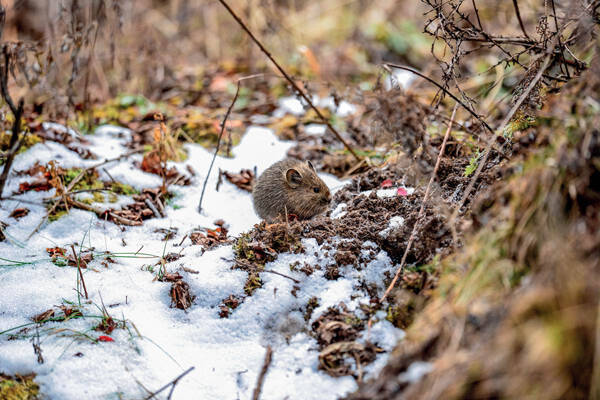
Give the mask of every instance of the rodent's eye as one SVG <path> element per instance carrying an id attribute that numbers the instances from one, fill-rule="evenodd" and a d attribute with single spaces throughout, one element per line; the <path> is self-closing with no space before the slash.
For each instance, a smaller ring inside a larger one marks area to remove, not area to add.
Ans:
<path id="1" fill-rule="evenodd" d="M 313 189 L 314 193 L 318 193 L 320 192 L 320 188 L 318 187 L 314 187 Z"/>

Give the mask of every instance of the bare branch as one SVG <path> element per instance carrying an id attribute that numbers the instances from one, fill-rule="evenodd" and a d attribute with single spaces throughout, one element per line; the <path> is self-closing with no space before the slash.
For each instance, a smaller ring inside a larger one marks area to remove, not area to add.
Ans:
<path id="1" fill-rule="evenodd" d="M 519 22 L 520 27 L 525 37 L 529 39 L 529 37 L 526 31 L 521 17 L 519 8 L 517 0 L 513 0 L 513 4 L 517 18 Z"/>
<path id="2" fill-rule="evenodd" d="M 328 119 L 323 116 L 321 112 L 317 109 L 309 98 L 273 57 L 270 53 L 254 35 L 238 16 L 224 0 L 218 0 L 223 5 L 236 21 L 274 65 L 292 86 L 295 90 L 315 112 L 324 124 L 326 124 L 329 129 L 343 144 L 350 153 L 354 156 L 357 161 L 360 161 L 360 158 L 353 149 L 331 124 Z"/>
<path id="3" fill-rule="evenodd" d="M 271 363 L 272 359 L 272 350 L 271 346 L 267 346 L 265 357 L 261 371 L 258 377 L 256 386 L 253 392 L 252 400 L 258 400 L 261 392 L 264 381 L 265 376 Z"/>
<path id="4" fill-rule="evenodd" d="M 217 143 L 216 148 L 204 181 L 199 202 L 198 207 L 198 212 L 201 213 L 202 211 L 202 204 L 205 191 L 210 174 L 219 150 L 223 134 L 225 130 L 227 120 L 236 101 L 238 97 L 241 83 L 244 80 L 246 80 L 261 76 L 263 74 L 256 74 L 238 79 L 236 91 L 231 103 L 227 110 L 223 120 L 221 124 L 221 129 L 219 134 Z"/>

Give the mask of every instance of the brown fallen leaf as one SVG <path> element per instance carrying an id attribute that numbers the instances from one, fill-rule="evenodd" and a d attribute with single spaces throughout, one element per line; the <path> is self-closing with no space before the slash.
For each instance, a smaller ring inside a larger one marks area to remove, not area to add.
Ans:
<path id="1" fill-rule="evenodd" d="M 46 191 L 51 190 L 52 186 L 47 179 L 41 178 L 35 180 L 31 182 L 24 182 L 19 185 L 19 190 L 15 194 L 21 194 L 27 192 L 31 190 L 38 191 Z"/>
<path id="2" fill-rule="evenodd" d="M 253 171 L 247 169 L 243 169 L 238 173 L 232 173 L 227 171 L 223 172 L 223 174 L 227 180 L 235 185 L 239 188 L 246 191 L 251 192 L 253 187 L 255 177 Z"/>
<path id="3" fill-rule="evenodd" d="M 83 252 L 78 255 L 79 263 L 79 267 L 82 268 L 87 268 L 88 263 L 93 260 L 93 254 L 90 252 Z M 77 267 L 78 265 L 78 260 L 71 254 L 67 256 L 68 265 Z"/>
<path id="4" fill-rule="evenodd" d="M 173 282 L 175 282 L 183 279 L 182 275 L 177 272 L 173 273 L 165 273 L 162 278 L 162 281 Z"/>
<path id="5" fill-rule="evenodd" d="M 66 249 L 59 247 L 55 247 L 53 248 L 46 248 L 46 250 L 48 254 L 52 259 L 52 261 L 54 261 L 58 258 L 65 258 Z"/>
<path id="6" fill-rule="evenodd" d="M 32 318 L 33 321 L 37 323 L 44 321 L 54 316 L 54 312 L 55 313 L 53 309 L 49 309 L 33 317 Z"/>
<path id="7" fill-rule="evenodd" d="M 170 291 L 171 303 L 171 307 L 176 307 L 185 310 L 191 307 L 193 301 L 195 297 L 191 294 L 189 286 L 185 281 L 181 280 L 176 280 L 172 285 Z"/>
<path id="8" fill-rule="evenodd" d="M 13 210 L 9 216 L 16 219 L 19 219 L 25 216 L 29 213 L 30 210 L 26 208 L 17 208 Z"/>
<path id="9" fill-rule="evenodd" d="M 193 232 L 189 235 L 191 242 L 195 245 L 202 245 L 205 249 L 209 249 L 221 244 L 225 244 L 231 241 L 227 236 L 228 230 L 223 226 L 219 226 L 215 229 L 206 229 L 206 232 Z"/>
<path id="10" fill-rule="evenodd" d="M 117 327 L 117 323 L 114 321 L 112 317 L 108 316 L 105 316 L 101 321 L 94 329 L 97 331 L 101 331 L 107 333 L 105 334 L 110 334 Z"/>

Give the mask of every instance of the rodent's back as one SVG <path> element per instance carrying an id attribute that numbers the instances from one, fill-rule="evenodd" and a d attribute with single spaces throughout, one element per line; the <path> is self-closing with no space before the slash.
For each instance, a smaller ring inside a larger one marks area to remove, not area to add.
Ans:
<path id="1" fill-rule="evenodd" d="M 272 165 L 261 174 L 256 183 L 253 190 L 253 200 L 254 208 L 259 217 L 270 222 L 279 216 L 283 216 L 287 213 L 296 215 L 299 219 L 306 219 L 323 212 L 327 209 L 331 198 L 330 192 L 326 185 L 318 176 L 311 163 L 292 159 L 284 159 Z"/>

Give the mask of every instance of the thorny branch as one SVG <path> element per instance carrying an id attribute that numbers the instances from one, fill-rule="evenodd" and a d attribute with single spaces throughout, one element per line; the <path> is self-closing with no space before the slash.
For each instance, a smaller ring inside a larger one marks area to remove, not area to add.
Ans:
<path id="1" fill-rule="evenodd" d="M 477 22 L 472 22 L 468 11 L 461 9 L 466 0 L 421 0 L 431 9 L 425 14 L 430 16 L 425 27 L 425 33 L 434 37 L 434 42 L 440 40 L 452 51 L 452 57 L 450 61 L 438 60 L 443 70 L 443 78 L 442 87 L 447 88 L 452 81 L 462 98 L 470 100 L 467 94 L 460 88 L 458 81 L 460 75 L 462 56 L 470 52 L 496 48 L 500 51 L 502 57 L 497 64 L 518 65 L 524 72 L 529 69 L 519 60 L 523 55 L 536 56 L 542 54 L 551 54 L 550 66 L 541 77 L 547 80 L 561 82 L 566 82 L 572 77 L 569 67 L 573 69 L 576 76 L 588 66 L 573 56 L 568 46 L 578 29 L 573 29 L 565 41 L 560 36 L 565 30 L 565 26 L 571 22 L 580 20 L 578 18 L 566 18 L 563 27 L 559 26 L 555 3 L 551 1 L 555 29 L 551 31 L 545 21 L 548 16 L 541 15 L 537 28 L 538 38 L 527 34 L 525 23 L 521 15 L 518 0 L 511 1 L 523 37 L 508 37 L 492 34 L 483 29 L 475 0 L 470 0 Z M 481 46 L 472 50 L 463 50 L 463 44 L 468 42 L 479 42 Z M 549 43 L 556 38 L 559 43 L 549 52 Z M 583 13 L 593 13 L 588 6 L 581 9 Z M 553 67 L 559 65 L 558 74 Z"/>

